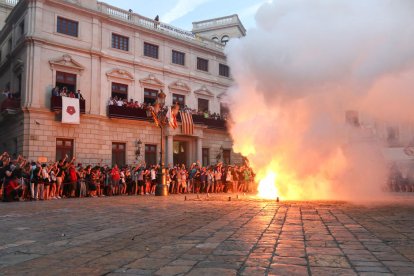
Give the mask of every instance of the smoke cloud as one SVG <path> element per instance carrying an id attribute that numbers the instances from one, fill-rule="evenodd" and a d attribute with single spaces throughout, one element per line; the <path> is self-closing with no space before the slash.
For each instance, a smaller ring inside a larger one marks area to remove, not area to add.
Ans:
<path id="1" fill-rule="evenodd" d="M 412 90 L 414 86 L 414 2 L 409 0 L 368 0 L 364 1 L 350 0 L 278 0 L 263 5 L 256 14 L 257 28 L 248 31 L 248 35 L 242 39 L 230 41 L 226 49 L 235 83 L 229 92 L 229 101 L 232 114 L 232 123 L 230 129 L 234 142 L 235 150 L 247 156 L 260 178 L 272 170 L 278 175 L 277 184 L 281 196 L 290 199 L 367 199 L 382 196 L 388 172 L 388 164 L 381 153 L 385 134 L 380 131 L 388 125 L 410 125 L 414 116 L 414 94 Z M 354 110 L 358 116 L 354 125 L 345 123 L 345 113 Z"/>

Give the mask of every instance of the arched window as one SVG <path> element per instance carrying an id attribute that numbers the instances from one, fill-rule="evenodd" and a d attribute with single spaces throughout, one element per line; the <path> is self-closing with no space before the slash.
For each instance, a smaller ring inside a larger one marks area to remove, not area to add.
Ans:
<path id="1" fill-rule="evenodd" d="M 219 41 L 218 37 L 213 37 L 212 40 L 216 42 L 220 42 Z"/>

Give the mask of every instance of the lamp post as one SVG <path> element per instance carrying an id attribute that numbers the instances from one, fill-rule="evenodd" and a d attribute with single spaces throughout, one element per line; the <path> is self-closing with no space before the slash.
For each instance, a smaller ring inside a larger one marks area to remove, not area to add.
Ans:
<path id="1" fill-rule="evenodd" d="M 158 181 L 156 188 L 155 195 L 158 196 L 168 196 L 168 188 L 166 184 L 166 177 L 164 172 L 163 155 L 163 142 L 164 128 L 168 123 L 167 112 L 164 108 L 166 95 L 161 89 L 157 96 L 157 100 L 154 106 L 149 107 L 147 115 L 151 115 L 155 123 L 160 129 L 160 158 L 159 162 Z"/>

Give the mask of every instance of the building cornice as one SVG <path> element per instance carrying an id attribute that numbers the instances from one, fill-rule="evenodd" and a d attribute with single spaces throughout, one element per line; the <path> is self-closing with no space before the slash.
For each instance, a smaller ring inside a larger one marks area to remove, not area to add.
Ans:
<path id="1" fill-rule="evenodd" d="M 82 48 L 70 46 L 63 44 L 44 39 L 36 36 L 32 36 L 30 37 L 26 37 L 25 40 L 26 43 L 36 43 L 43 46 L 45 45 L 53 47 L 60 47 L 60 48 L 78 53 L 82 53 L 88 55 L 92 55 L 103 59 L 108 60 L 125 63 L 139 68 L 151 70 L 166 74 L 175 76 L 180 77 L 186 79 L 198 81 L 218 85 L 225 89 L 231 86 L 231 84 L 227 84 L 220 82 L 211 79 L 185 73 L 181 73 L 172 70 L 159 67 L 152 66 L 144 63 L 112 56 L 98 51 L 89 49 L 89 50 Z"/>

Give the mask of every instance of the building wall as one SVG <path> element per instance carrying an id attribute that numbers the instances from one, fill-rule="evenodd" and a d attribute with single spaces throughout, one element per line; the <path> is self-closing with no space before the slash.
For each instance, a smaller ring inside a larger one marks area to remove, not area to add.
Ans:
<path id="1" fill-rule="evenodd" d="M 63 1 L 24 1 L 8 20 L 8 33 L 0 37 L 0 44 L 7 54 L 0 62 L 0 89 L 10 82 L 12 92 L 17 91 L 16 75 L 23 73 L 22 111 L 5 123 L 5 117 L 0 124 L 0 147 L 10 150 L 17 136 L 18 151 L 34 160 L 40 157 L 45 157 L 49 160 L 56 160 L 56 138 L 74 139 L 74 154 L 79 162 L 95 164 L 101 160 L 110 165 L 112 157 L 112 142 L 126 143 L 126 163 L 137 162 L 135 154 L 135 141 L 140 140 L 145 144 L 157 145 L 157 152 L 160 146 L 160 130 L 150 122 L 121 119 L 110 119 L 107 115 L 107 103 L 111 93 L 111 82 L 128 84 L 128 99 L 144 102 L 144 87 L 162 89 L 167 95 L 167 104 L 172 104 L 172 93 L 182 94 L 186 96 L 186 104 L 196 110 L 198 97 L 208 99 L 210 111 L 220 113 L 220 97 L 232 83 L 232 79 L 218 75 L 219 63 L 227 63 L 223 50 L 214 49 L 173 37 L 157 31 L 152 31 L 83 7 Z M 68 125 L 60 123 L 60 114 L 50 111 L 50 103 L 51 91 L 56 81 L 56 70 L 77 74 L 77 89 L 80 89 L 86 101 L 85 114 L 81 115 L 81 125 Z M 224 130 L 211 131 L 205 127 L 196 126 L 195 136 L 182 136 L 180 130 L 171 131 L 174 138 L 189 141 L 189 162 L 195 162 L 200 156 L 199 147 L 209 147 L 211 163 L 215 163 L 216 152 L 222 147 L 231 149 L 232 141 Z M 79 21 L 78 37 L 73 37 L 56 32 L 57 16 Z M 111 47 L 112 32 L 129 37 L 129 51 L 125 52 Z M 159 45 L 159 60 L 144 56 L 143 50 L 144 41 Z M 172 64 L 171 53 L 173 49 L 186 53 L 185 66 Z M 209 59 L 209 73 L 196 70 L 197 57 Z M 170 87 L 178 81 L 183 82 L 189 91 L 174 90 Z M 25 22 L 24 36 L 21 35 L 13 22 L 21 22 Z M 150 77 L 160 84 L 153 87 L 142 82 Z M 11 51 L 7 49 L 10 36 L 13 40 Z M 231 161 L 236 162 L 242 160 L 235 154 Z M 165 160 L 171 163 L 171 155 Z"/>

